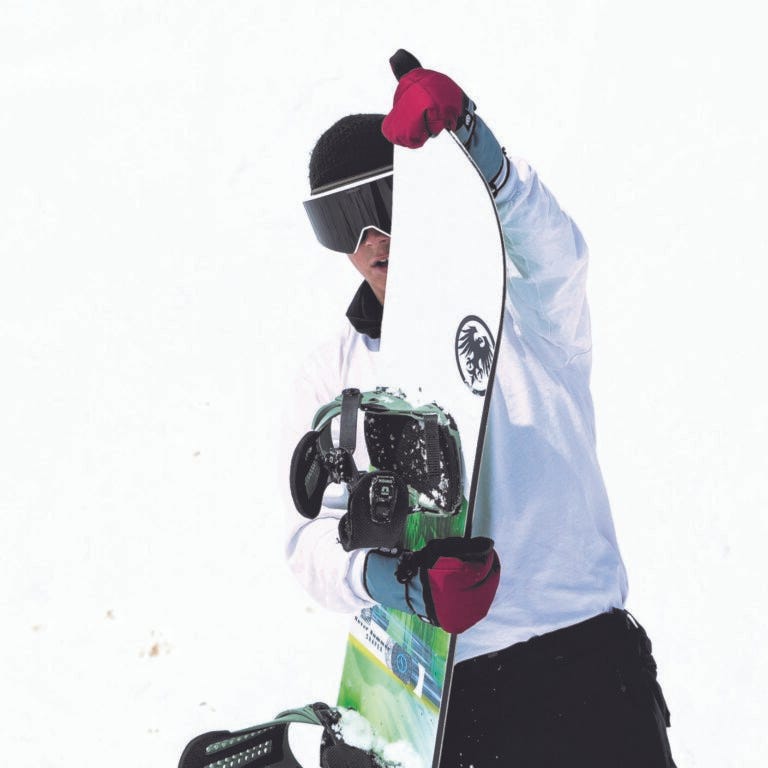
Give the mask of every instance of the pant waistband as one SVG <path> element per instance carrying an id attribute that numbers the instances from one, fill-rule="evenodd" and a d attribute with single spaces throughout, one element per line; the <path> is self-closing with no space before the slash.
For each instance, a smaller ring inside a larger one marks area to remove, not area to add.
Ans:
<path id="1" fill-rule="evenodd" d="M 550 660 L 561 661 L 597 652 L 606 652 L 612 649 L 619 652 L 640 653 L 645 650 L 644 645 L 648 641 L 644 631 L 637 621 L 624 609 L 614 609 L 609 612 L 598 615 L 579 623 L 522 641 L 503 649 L 477 658 L 477 660 L 488 659 L 518 661 L 522 660 L 541 661 Z M 650 647 L 646 650 L 650 653 Z"/>

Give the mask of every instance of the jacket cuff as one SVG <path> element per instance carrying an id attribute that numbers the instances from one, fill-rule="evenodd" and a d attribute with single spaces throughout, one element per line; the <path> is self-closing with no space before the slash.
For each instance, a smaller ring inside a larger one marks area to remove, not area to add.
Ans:
<path id="1" fill-rule="evenodd" d="M 370 549 L 360 549 L 354 551 L 351 555 L 350 563 L 347 576 L 347 584 L 355 597 L 369 604 L 375 602 L 365 587 L 364 574 L 366 557 Z"/>

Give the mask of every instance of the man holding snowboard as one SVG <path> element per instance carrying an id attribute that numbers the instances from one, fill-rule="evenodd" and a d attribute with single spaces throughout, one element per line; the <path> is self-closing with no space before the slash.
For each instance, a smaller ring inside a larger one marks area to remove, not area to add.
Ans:
<path id="1" fill-rule="evenodd" d="M 503 234 L 508 273 L 503 322 L 471 535 L 494 541 L 496 550 L 482 551 L 482 568 L 462 572 L 461 590 L 475 590 L 476 603 L 459 618 L 458 640 L 441 763 L 444 768 L 522 767 L 673 768 L 666 730 L 670 722 L 646 633 L 623 608 L 628 586 L 596 453 L 593 410 L 589 386 L 592 341 L 585 292 L 587 249 L 580 232 L 525 161 L 509 159 L 458 85 L 444 74 L 422 68 L 417 65 L 401 77 L 389 115 L 350 115 L 338 121 L 319 138 L 310 160 L 311 196 L 305 207 L 321 244 L 347 255 L 364 279 L 347 312 L 348 324 L 339 340 L 318 351 L 299 384 L 302 412 L 327 403 L 344 389 L 375 384 L 374 363 L 378 349 L 389 259 L 393 143 L 416 149 L 444 129 L 453 130 L 480 170 L 493 195 Z M 451 603 L 451 594 L 414 596 L 419 567 L 406 579 L 391 552 L 373 547 L 346 549 L 339 543 L 339 520 L 353 508 L 350 498 L 324 498 L 322 513 L 310 521 L 295 519 L 288 547 L 289 564 L 308 591 L 329 609 L 352 612 L 373 604 L 413 611 L 439 624 L 442 600 Z"/>

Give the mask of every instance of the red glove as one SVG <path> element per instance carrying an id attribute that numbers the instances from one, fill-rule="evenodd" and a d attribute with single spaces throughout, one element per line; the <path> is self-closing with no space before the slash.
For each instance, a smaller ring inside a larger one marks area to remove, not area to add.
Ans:
<path id="1" fill-rule="evenodd" d="M 452 537 L 430 541 L 422 550 L 404 552 L 399 556 L 388 551 L 371 550 L 366 557 L 364 579 L 367 591 L 374 600 L 388 607 L 417 614 L 423 619 L 452 633 L 460 633 L 477 623 L 488 613 L 500 581 L 500 564 L 491 539 L 481 537 L 469 538 Z"/>
<path id="2" fill-rule="evenodd" d="M 393 107 L 382 123 L 382 133 L 391 143 L 413 148 L 421 147 L 429 138 L 436 135 L 445 128 L 454 131 L 464 110 L 465 95 L 457 84 L 447 76 L 438 72 L 417 67 L 412 69 L 401 77 L 394 96 Z"/>

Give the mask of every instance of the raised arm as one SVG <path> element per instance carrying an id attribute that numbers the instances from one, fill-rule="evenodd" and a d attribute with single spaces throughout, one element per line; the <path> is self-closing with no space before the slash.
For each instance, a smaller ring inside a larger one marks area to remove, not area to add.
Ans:
<path id="1" fill-rule="evenodd" d="M 589 316 L 585 296 L 585 287 L 588 252 L 581 233 L 531 167 L 523 160 L 509 158 L 492 132 L 475 111 L 475 105 L 452 79 L 441 73 L 421 68 L 417 60 L 405 51 L 399 51 L 390 61 L 399 80 L 392 110 L 383 123 L 383 132 L 391 142 L 415 149 L 445 128 L 452 130 L 474 161 L 491 190 L 502 227 L 508 264 L 508 286 L 509 308 L 522 334 L 550 365 L 563 365 L 591 349 Z"/>

